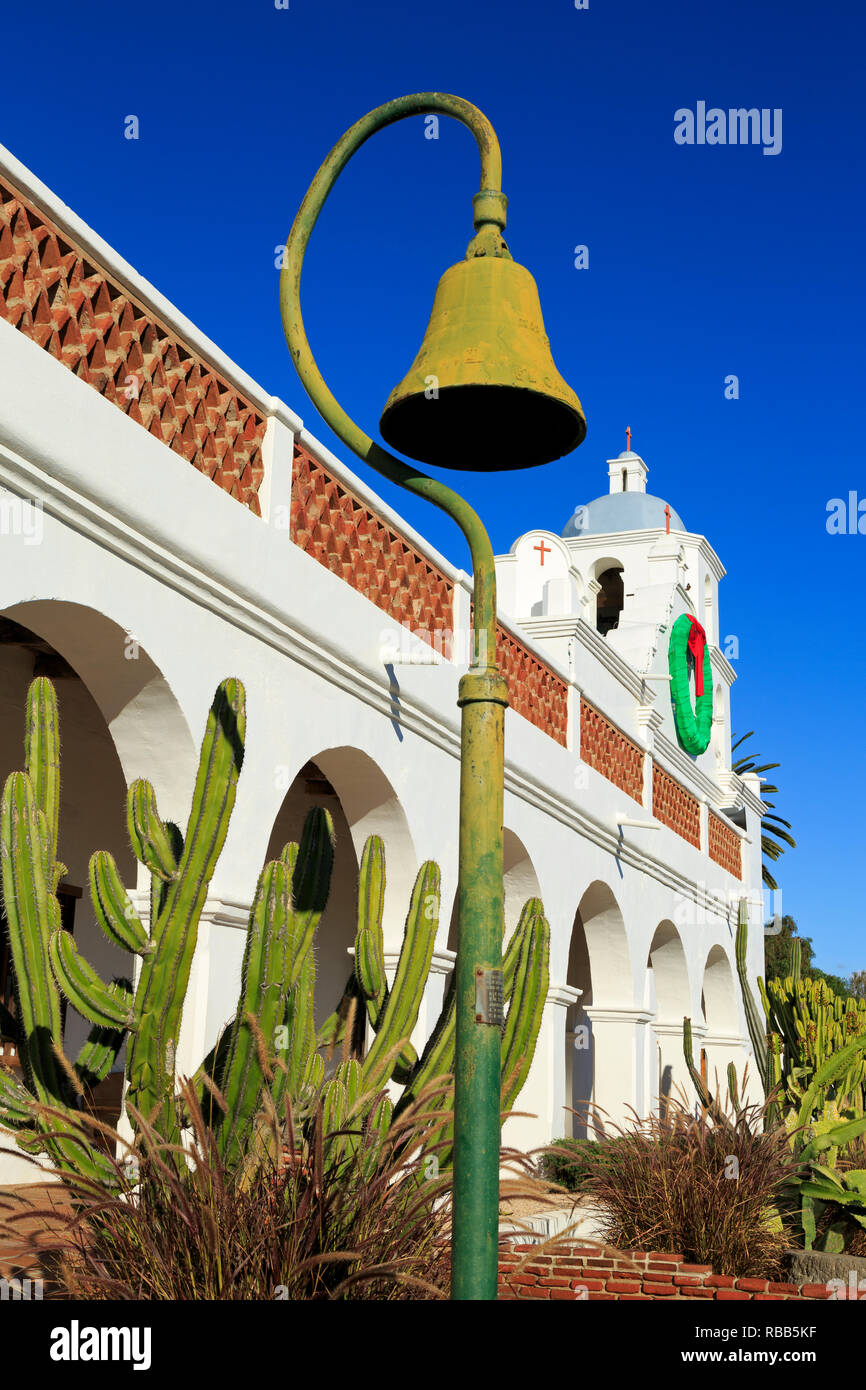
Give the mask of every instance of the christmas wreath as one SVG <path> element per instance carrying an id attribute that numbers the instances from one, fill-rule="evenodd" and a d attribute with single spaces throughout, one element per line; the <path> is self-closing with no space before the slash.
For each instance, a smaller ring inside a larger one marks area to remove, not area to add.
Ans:
<path id="1" fill-rule="evenodd" d="M 684 749 L 691 754 L 701 754 L 709 745 L 713 712 L 712 672 L 706 634 L 700 623 L 691 615 L 683 614 L 673 623 L 669 644 L 669 668 L 671 676 L 671 693 L 677 734 Z M 692 657 L 695 675 L 695 706 L 693 711 L 690 688 L 690 656 Z"/>

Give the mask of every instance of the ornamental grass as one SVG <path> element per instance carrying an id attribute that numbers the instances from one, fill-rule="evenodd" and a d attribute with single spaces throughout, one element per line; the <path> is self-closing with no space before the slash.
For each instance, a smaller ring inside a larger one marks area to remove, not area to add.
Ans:
<path id="1" fill-rule="evenodd" d="M 137 1115 L 138 1137 L 133 1143 L 114 1133 L 116 1190 L 71 1177 L 64 1180 L 72 1207 L 65 1224 L 40 1240 L 39 1263 L 46 1275 L 46 1297 L 82 1300 L 193 1300 L 434 1299 L 447 1297 L 450 1174 L 439 1176 L 432 1130 L 450 1118 L 441 1111 L 425 1114 L 426 1094 L 404 1113 L 382 1141 L 358 1123 L 327 1133 L 320 1095 L 302 1125 L 288 1102 L 279 1127 L 273 1114 L 263 1116 L 254 1150 L 242 1171 L 227 1171 L 191 1087 L 184 1094 L 194 1143 L 182 1150 L 166 1141 Z"/>
<path id="2" fill-rule="evenodd" d="M 602 1239 L 615 1248 L 680 1253 L 691 1263 L 711 1265 L 715 1273 L 734 1277 L 779 1277 L 783 1269 L 783 1253 L 793 1243 L 776 1208 L 784 1205 L 784 1189 L 797 1170 L 784 1127 L 764 1133 L 761 1124 L 763 1106 L 743 1106 L 736 1114 L 693 1112 L 683 1103 L 669 1100 L 664 1116 L 642 1121 L 636 1116 L 627 1126 L 605 1125 L 605 1133 L 615 1137 L 584 1148 L 580 1153 L 581 1194 L 598 1205 Z M 562 1162 L 574 1162 L 574 1150 L 553 1148 L 548 1151 Z"/>

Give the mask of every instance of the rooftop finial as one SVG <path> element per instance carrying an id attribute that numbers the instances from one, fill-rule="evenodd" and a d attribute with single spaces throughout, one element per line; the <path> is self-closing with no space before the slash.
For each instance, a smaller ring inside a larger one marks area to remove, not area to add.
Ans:
<path id="1" fill-rule="evenodd" d="M 626 427 L 626 447 L 628 453 L 631 449 L 631 435 L 632 433 L 630 427 Z"/>

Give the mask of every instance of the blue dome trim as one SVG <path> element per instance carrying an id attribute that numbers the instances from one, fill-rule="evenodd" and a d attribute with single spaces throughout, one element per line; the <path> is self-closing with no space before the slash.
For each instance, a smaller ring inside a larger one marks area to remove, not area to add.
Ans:
<path id="1" fill-rule="evenodd" d="M 650 529 L 666 529 L 665 500 L 647 493 L 626 491 L 604 495 L 577 509 L 561 533 L 562 539 L 581 538 L 590 535 Z M 686 531 L 685 526 L 678 514 L 671 507 L 670 518 L 671 531 Z"/>

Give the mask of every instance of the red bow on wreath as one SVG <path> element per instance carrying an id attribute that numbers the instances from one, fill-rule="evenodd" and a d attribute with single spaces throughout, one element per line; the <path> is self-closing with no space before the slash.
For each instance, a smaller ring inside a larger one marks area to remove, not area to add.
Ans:
<path id="1" fill-rule="evenodd" d="M 690 633 L 687 644 L 687 649 L 693 654 L 695 666 L 695 696 L 702 696 L 704 692 L 703 663 L 706 640 L 705 630 L 697 620 L 689 615 L 689 619 L 691 626 Z"/>

